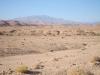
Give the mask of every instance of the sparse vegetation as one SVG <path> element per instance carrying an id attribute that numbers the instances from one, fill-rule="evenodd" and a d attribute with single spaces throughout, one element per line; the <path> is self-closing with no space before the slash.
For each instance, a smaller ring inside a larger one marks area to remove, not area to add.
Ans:
<path id="1" fill-rule="evenodd" d="M 96 36 L 100 36 L 100 33 L 96 33 Z"/>
<path id="2" fill-rule="evenodd" d="M 87 46 L 87 43 L 83 43 L 83 46 Z"/>
<path id="3" fill-rule="evenodd" d="M 28 67 L 24 65 L 20 65 L 22 66 L 18 66 L 16 69 L 16 72 L 23 73 L 27 72 L 28 71 Z"/>
<path id="4" fill-rule="evenodd" d="M 13 33 L 17 30 L 11 30 L 10 33 Z"/>
<path id="5" fill-rule="evenodd" d="M 0 75 L 96 75 L 100 73 L 99 69 L 100 67 L 100 58 L 99 56 L 95 57 L 94 56 L 92 60 L 90 58 L 95 54 L 95 55 L 99 55 L 100 52 L 99 47 L 100 41 L 99 37 L 100 38 L 99 34 L 97 35 L 100 31 L 95 29 L 92 30 L 90 27 L 88 30 L 87 26 L 85 30 L 85 28 L 79 28 L 81 29 L 77 32 L 78 28 L 74 29 L 73 27 L 69 29 L 67 26 L 63 28 L 64 27 L 60 28 L 54 27 L 50 28 L 48 25 L 48 27 L 44 27 L 22 26 L 18 27 L 14 26 L 10 27 L 10 26 L 8 27 L 1 27 L 0 30 Z M 22 65 L 17 66 L 19 63 L 20 65 L 20 62 L 28 64 L 27 66 L 23 65 Z M 76 67 L 79 66 L 83 68 L 81 69 L 79 68 L 71 69 L 72 67 Z M 88 63 L 89 58 L 90 60 Z M 88 69 L 89 71 L 85 70 Z M 93 74 L 91 73 L 92 71 L 93 73 Z M 10 60 L 12 61 L 7 61 Z M 29 66 L 31 67 L 26 67 Z M 92 61 L 92 63 L 90 62 Z M 15 69 L 13 68 L 15 67 Z M 15 57 L 12 57 L 13 56 Z M 10 68 L 12 69 L 9 69 Z"/>
<path id="6" fill-rule="evenodd" d="M 94 65 L 98 66 L 96 65 L 100 66 L 100 57 L 96 56 L 96 58 L 95 56 L 91 62 L 94 64 L 92 65 Z"/>
<path id="7" fill-rule="evenodd" d="M 86 35 L 86 32 L 83 30 L 79 29 L 78 31 L 77 29 L 77 34 L 75 35 Z"/>
<path id="8" fill-rule="evenodd" d="M 4 32 L 0 32 L 0 35 L 4 35 Z"/>

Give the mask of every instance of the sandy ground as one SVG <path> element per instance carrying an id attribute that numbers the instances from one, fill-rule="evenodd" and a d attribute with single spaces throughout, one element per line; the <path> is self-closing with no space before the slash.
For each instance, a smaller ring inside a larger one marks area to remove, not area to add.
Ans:
<path id="1" fill-rule="evenodd" d="M 87 27 L 87 26 L 85 27 L 62 27 L 37 27 L 39 28 L 31 27 L 0 27 L 0 32 L 2 32 L 5 34 L 1 34 L 0 37 L 0 75 L 21 75 L 19 74 L 17 74 L 15 68 L 21 65 L 26 65 L 31 72 L 27 74 L 21 74 L 23 75 L 75 75 L 73 74 L 68 74 L 68 71 L 72 69 L 73 68 L 81 68 L 86 71 L 90 72 L 92 73 L 87 75 L 100 75 L 100 61 L 98 65 L 93 65 L 92 61 L 94 57 L 98 56 L 99 58 L 100 56 L 100 38 L 99 34 L 100 32 L 100 28 L 98 27 Z M 35 33 L 33 34 L 29 33 L 34 30 L 35 30 Z M 12 30 L 16 30 L 17 31 L 12 31 Z M 60 33 L 58 32 L 59 30 L 60 32 Z M 79 75 L 81 74 L 76 74 Z M 42 29 L 42 33 L 41 31 Z"/>

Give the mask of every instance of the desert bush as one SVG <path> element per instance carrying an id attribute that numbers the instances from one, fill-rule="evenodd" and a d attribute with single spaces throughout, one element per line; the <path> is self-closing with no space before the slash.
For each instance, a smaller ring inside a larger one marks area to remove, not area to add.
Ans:
<path id="1" fill-rule="evenodd" d="M 84 43 L 81 45 L 86 46 L 87 46 L 87 43 Z"/>
<path id="2" fill-rule="evenodd" d="M 92 65 L 99 65 L 100 67 L 100 57 L 96 56 L 95 56 L 91 62 L 94 64 Z"/>
<path id="3" fill-rule="evenodd" d="M 78 31 L 77 29 L 77 34 L 75 35 L 86 35 L 86 32 L 83 30 L 79 29 Z"/>
<path id="4" fill-rule="evenodd" d="M 4 35 L 5 32 L 1 32 L 0 30 L 0 35 Z"/>
<path id="5" fill-rule="evenodd" d="M 86 71 L 82 69 L 76 68 L 72 68 L 74 69 L 71 69 L 67 71 L 67 75 L 95 75 L 90 72 L 91 71 Z"/>
<path id="6" fill-rule="evenodd" d="M 51 31 L 47 31 L 46 34 L 47 35 L 52 35 L 52 32 Z"/>
<path id="7" fill-rule="evenodd" d="M 31 31 L 31 35 L 36 35 L 36 31 L 34 30 L 35 31 Z"/>
<path id="8" fill-rule="evenodd" d="M 16 31 L 17 30 L 11 30 L 10 33 L 12 33 Z"/>
<path id="9" fill-rule="evenodd" d="M 18 66 L 16 69 L 16 72 L 23 73 L 27 72 L 28 71 L 28 67 L 24 65 L 20 65 L 22 66 Z"/>
<path id="10" fill-rule="evenodd" d="M 96 36 L 100 36 L 100 33 L 96 33 Z"/>
<path id="11" fill-rule="evenodd" d="M 60 35 L 60 31 L 56 30 L 55 29 L 52 33 L 53 36 Z"/>
<path id="12" fill-rule="evenodd" d="M 39 69 L 43 69 L 44 67 L 44 65 L 40 64 L 37 65 L 32 68 Z"/>
<path id="13" fill-rule="evenodd" d="M 0 31 L 0 35 L 3 35 L 2 31 L 1 33 Z"/>
<path id="14" fill-rule="evenodd" d="M 92 32 L 86 32 L 87 35 L 96 36 L 96 33 L 91 31 Z"/>
<path id="15" fill-rule="evenodd" d="M 71 36 L 71 35 L 68 31 L 64 31 L 63 30 L 62 35 L 67 36 Z"/>

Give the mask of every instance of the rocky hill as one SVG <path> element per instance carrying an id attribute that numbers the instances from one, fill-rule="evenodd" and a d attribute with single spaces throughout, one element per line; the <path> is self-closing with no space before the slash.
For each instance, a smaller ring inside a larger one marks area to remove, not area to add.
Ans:
<path id="1" fill-rule="evenodd" d="M 43 15 L 39 15 L 41 16 L 34 16 L 22 17 L 9 20 L 0 20 L 0 26 L 15 26 L 16 25 L 21 26 L 25 25 L 23 26 L 27 26 L 34 25 L 32 26 L 43 25 L 89 25 L 89 23 L 83 23 L 71 21 L 66 20 L 58 18 L 55 18 Z"/>

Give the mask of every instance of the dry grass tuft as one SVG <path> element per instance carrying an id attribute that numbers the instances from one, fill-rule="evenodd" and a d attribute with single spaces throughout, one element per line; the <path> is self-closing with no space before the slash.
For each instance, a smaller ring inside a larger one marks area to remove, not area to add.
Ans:
<path id="1" fill-rule="evenodd" d="M 24 65 L 22 65 L 16 68 L 16 72 L 23 73 L 27 72 L 28 71 L 28 67 Z"/>

